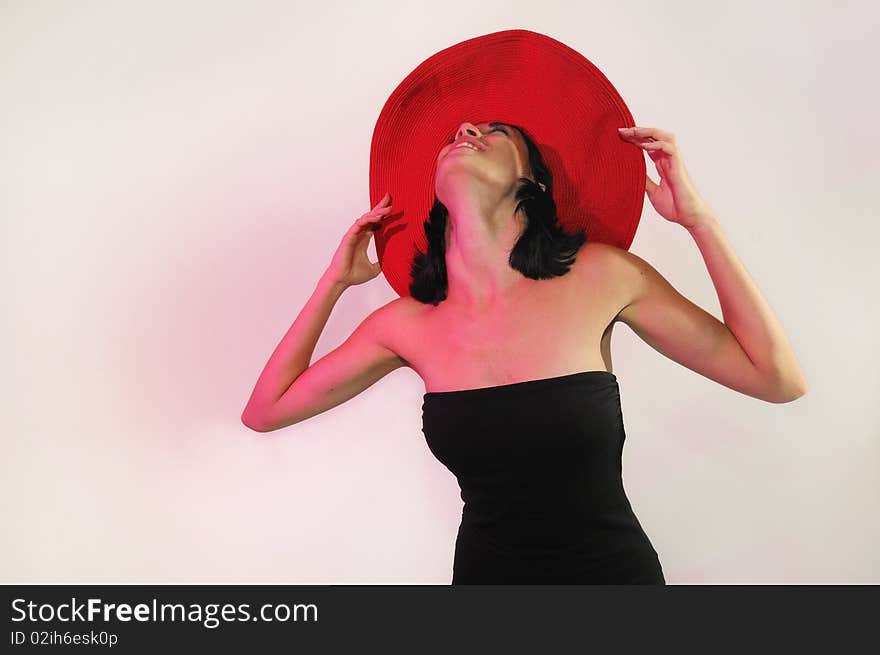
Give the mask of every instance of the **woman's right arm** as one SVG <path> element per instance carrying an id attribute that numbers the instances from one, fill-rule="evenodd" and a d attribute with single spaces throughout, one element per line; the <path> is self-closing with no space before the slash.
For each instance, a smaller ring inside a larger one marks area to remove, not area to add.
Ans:
<path id="1" fill-rule="evenodd" d="M 366 250 L 375 227 L 390 209 L 390 196 L 386 195 L 374 208 L 356 221 L 345 234 L 330 266 L 320 279 L 312 295 L 272 354 L 258 380 L 241 417 L 245 425 L 258 432 L 269 432 L 299 422 L 329 409 L 355 396 L 385 375 L 408 363 L 386 345 L 387 326 L 392 325 L 387 316 L 397 301 L 393 301 L 371 313 L 341 345 L 311 365 L 310 361 L 317 341 L 337 300 L 349 286 L 361 284 L 377 276 L 381 270 L 377 264 L 369 261 Z"/>
<path id="2" fill-rule="evenodd" d="M 354 397 L 392 371 L 408 363 L 385 344 L 390 313 L 395 300 L 369 314 L 343 343 L 310 365 L 313 350 L 333 307 L 345 288 L 325 275 L 318 283 L 313 294 L 273 353 L 261 374 L 241 417 L 246 426 L 258 432 L 269 432 L 289 426 L 328 410 Z"/>

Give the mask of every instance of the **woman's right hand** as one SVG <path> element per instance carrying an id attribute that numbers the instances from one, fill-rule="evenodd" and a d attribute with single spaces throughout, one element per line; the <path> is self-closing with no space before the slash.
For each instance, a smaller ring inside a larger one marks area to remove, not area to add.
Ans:
<path id="1" fill-rule="evenodd" d="M 343 237 L 339 246 L 326 273 L 331 279 L 345 286 L 352 286 L 361 284 L 378 276 L 381 271 L 380 262 L 370 262 L 367 253 L 368 246 L 373 233 L 378 227 L 379 221 L 388 215 L 391 208 L 391 202 L 390 193 L 386 193 L 376 206 L 356 220 Z"/>

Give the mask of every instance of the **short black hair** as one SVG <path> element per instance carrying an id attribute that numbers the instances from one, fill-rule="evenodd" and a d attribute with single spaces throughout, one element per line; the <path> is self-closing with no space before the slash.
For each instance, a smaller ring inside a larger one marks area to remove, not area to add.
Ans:
<path id="1" fill-rule="evenodd" d="M 574 233 L 566 232 L 559 223 L 553 196 L 552 173 L 545 163 L 537 146 L 522 127 L 510 125 L 521 133 L 527 146 L 529 165 L 536 181 L 521 176 L 515 198 L 517 202 L 515 211 L 522 209 L 526 218 L 526 226 L 510 253 L 508 262 L 512 268 L 533 279 L 546 279 L 566 274 L 575 260 L 577 252 L 587 240 L 585 227 Z M 447 297 L 448 287 L 445 257 L 445 234 L 449 210 L 437 199 L 436 194 L 427 220 L 423 223 L 428 245 L 426 254 L 417 248 L 410 271 L 412 279 L 409 289 L 411 296 L 422 303 L 437 305 Z M 545 185 L 544 192 L 538 183 Z"/>

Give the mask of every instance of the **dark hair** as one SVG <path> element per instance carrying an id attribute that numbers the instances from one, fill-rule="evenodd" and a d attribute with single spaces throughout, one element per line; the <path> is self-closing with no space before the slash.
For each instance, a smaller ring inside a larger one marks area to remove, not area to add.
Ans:
<path id="1" fill-rule="evenodd" d="M 516 211 L 522 209 L 526 218 L 526 226 L 510 253 L 508 261 L 512 268 L 533 279 L 545 279 L 565 275 L 574 261 L 576 253 L 587 240 L 585 228 L 573 234 L 567 232 L 559 225 L 552 193 L 552 175 L 533 140 L 519 126 L 511 125 L 522 134 L 528 149 L 529 165 L 536 181 L 521 176 L 516 193 Z M 423 224 L 428 244 L 427 254 L 418 249 L 411 267 L 412 282 L 409 288 L 411 296 L 421 302 L 436 305 L 447 297 L 448 287 L 445 257 L 445 238 L 448 210 L 435 196 L 428 218 Z M 542 191 L 538 183 L 542 183 L 546 188 Z"/>

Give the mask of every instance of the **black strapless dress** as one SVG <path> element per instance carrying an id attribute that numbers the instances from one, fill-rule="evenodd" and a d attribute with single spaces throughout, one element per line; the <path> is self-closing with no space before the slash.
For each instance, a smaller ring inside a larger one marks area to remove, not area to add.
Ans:
<path id="1" fill-rule="evenodd" d="M 624 490 L 621 469 L 625 435 L 617 377 L 606 371 L 586 371 L 567 375 L 489 387 L 424 394 L 422 420 L 427 445 L 436 458 L 457 477 L 464 506 L 455 546 L 452 584 L 666 584 L 659 558 L 633 511 Z"/>

